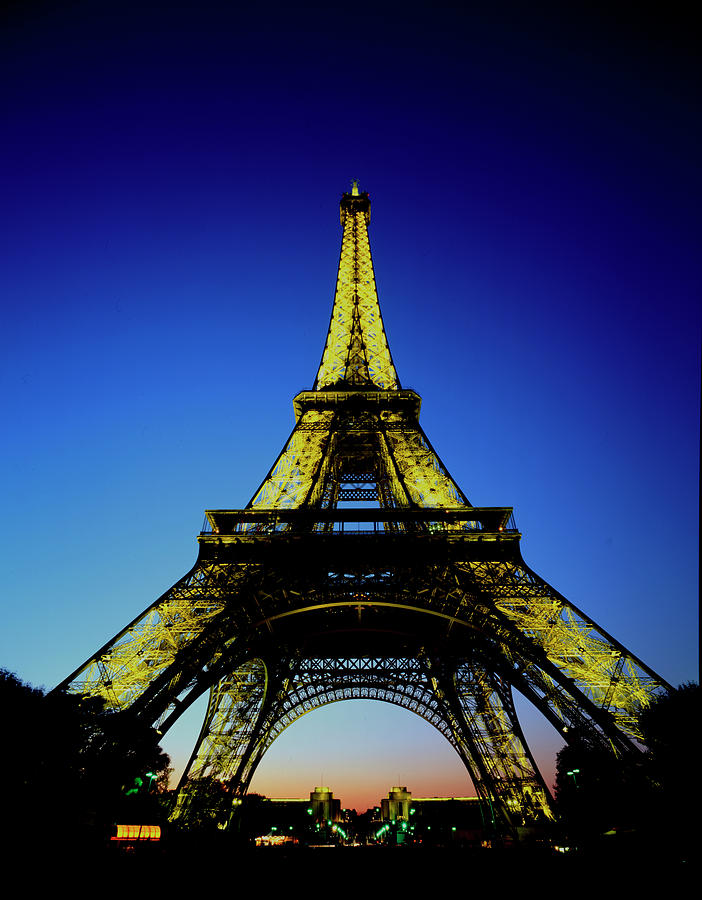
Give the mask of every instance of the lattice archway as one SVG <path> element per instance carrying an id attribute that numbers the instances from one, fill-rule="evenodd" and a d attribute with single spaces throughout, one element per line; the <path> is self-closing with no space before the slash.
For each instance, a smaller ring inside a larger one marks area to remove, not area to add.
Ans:
<path id="1" fill-rule="evenodd" d="M 205 803 L 201 786 L 216 781 L 228 788 L 209 809 L 210 815 L 225 825 L 232 801 L 245 793 L 262 758 L 282 732 L 307 713 L 332 703 L 361 699 L 385 702 L 405 709 L 424 719 L 449 741 L 464 764 L 480 798 L 505 810 L 508 826 L 550 817 L 548 793 L 527 748 L 511 700 L 511 689 L 475 663 L 462 662 L 450 678 L 430 658 L 423 657 L 343 658 L 300 657 L 288 661 L 285 672 L 268 666 L 261 658 L 247 663 L 212 689 L 208 710 L 198 743 L 181 782 L 174 818 L 188 819 L 188 810 L 194 803 L 200 816 Z"/>

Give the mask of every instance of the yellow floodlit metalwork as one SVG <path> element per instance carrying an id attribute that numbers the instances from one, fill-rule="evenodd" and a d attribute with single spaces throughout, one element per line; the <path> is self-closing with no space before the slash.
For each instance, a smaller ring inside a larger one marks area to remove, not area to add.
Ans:
<path id="1" fill-rule="evenodd" d="M 546 790 L 536 774 L 517 730 L 517 722 L 511 698 L 511 689 L 509 685 L 500 684 L 491 673 L 479 667 L 461 665 L 455 675 L 456 688 L 468 729 L 479 751 L 480 766 L 488 768 L 490 776 L 485 787 L 485 794 L 496 786 L 501 801 L 510 812 L 512 818 L 519 817 L 517 824 L 525 824 L 528 820 L 553 818 Z"/>
<path id="2" fill-rule="evenodd" d="M 159 711 L 158 721 L 171 712 L 179 692 L 188 687 L 191 674 L 182 668 L 182 655 L 201 644 L 209 663 L 213 663 L 221 652 L 223 640 L 236 633 L 229 599 L 241 589 L 257 567 L 249 565 L 229 565 L 203 562 L 199 564 L 69 678 L 65 684 L 71 691 L 104 698 L 108 707 L 117 710 L 133 707 L 152 688 L 168 677 L 164 688 L 170 699 Z"/>
<path id="3" fill-rule="evenodd" d="M 200 778 L 215 775 L 220 778 L 233 775 L 237 764 L 250 738 L 258 710 L 265 697 L 267 680 L 265 664 L 260 660 L 252 660 L 224 678 L 212 689 L 197 754 L 190 765 L 191 777 Z"/>
<path id="4" fill-rule="evenodd" d="M 203 814 L 203 802 L 198 803 L 198 785 L 203 779 L 215 780 L 222 784 L 228 783 L 237 772 L 250 742 L 260 708 L 266 696 L 267 676 L 265 663 L 255 658 L 219 681 L 211 690 L 206 715 L 197 744 L 187 768 L 189 777 L 180 791 L 172 815 L 173 819 L 187 819 L 190 808 L 196 803 L 198 816 Z M 206 810 L 214 819 L 221 810 L 215 804 Z"/>
<path id="5" fill-rule="evenodd" d="M 341 203 L 341 219 L 343 226 L 343 235 L 332 314 L 325 348 L 315 383 L 315 389 L 319 390 L 340 385 L 374 385 L 383 389 L 396 390 L 400 386 L 390 352 L 380 311 L 367 228 L 370 212 L 370 205 L 367 194 L 345 194 Z"/>
<path id="6" fill-rule="evenodd" d="M 398 413 L 387 415 L 384 420 L 384 429 L 390 457 L 394 459 L 398 474 L 396 496 L 402 496 L 406 491 L 411 504 L 422 507 L 457 508 L 469 505 L 463 494 L 439 460 L 419 426 L 414 426 Z"/>
<path id="7" fill-rule="evenodd" d="M 303 715 L 326 704 L 352 699 L 369 699 L 396 704 L 424 718 L 445 735 L 470 768 L 479 795 L 488 802 L 507 807 L 512 825 L 552 818 L 545 788 L 529 759 L 515 728 L 516 718 L 508 687 L 501 686 L 502 695 L 497 691 L 488 672 L 463 665 L 455 674 L 455 685 L 442 686 L 433 673 L 432 661 L 422 658 L 370 658 L 298 659 L 275 692 L 275 699 L 257 722 L 256 713 L 263 710 L 265 672 L 262 663 L 246 672 L 244 685 L 226 678 L 212 692 L 199 746 L 189 765 L 173 818 L 187 822 L 201 779 L 215 779 L 224 786 L 231 781 L 247 783 L 259 759 L 283 731 Z M 460 721 L 446 694 L 456 694 L 464 717 Z M 202 804 L 195 811 L 201 816 Z"/>
<path id="8" fill-rule="evenodd" d="M 521 634 L 527 636 L 546 653 L 547 658 L 563 673 L 567 675 L 596 707 L 610 712 L 623 732 L 635 738 L 641 737 L 636 724 L 637 713 L 650 703 L 660 685 L 625 648 L 618 645 L 596 625 L 587 619 L 546 583 L 517 562 L 472 563 L 461 565 L 494 600 L 494 606 L 513 623 Z"/>
<path id="9" fill-rule="evenodd" d="M 210 510 L 195 567 L 64 682 L 63 688 L 103 697 L 111 708 L 130 711 L 167 729 L 190 703 L 208 689 L 210 696 L 205 722 L 182 783 L 173 815 L 185 822 L 206 815 L 223 827 L 268 747 L 291 722 L 318 706 L 356 697 L 395 703 L 425 718 L 449 740 L 470 773 L 478 793 L 506 829 L 550 817 L 548 792 L 525 744 L 512 699 L 513 688 L 529 699 L 568 740 L 578 735 L 620 753 L 637 753 L 637 713 L 668 685 L 523 563 L 510 509 L 473 508 L 437 455 L 419 424 L 420 398 L 413 390 L 402 390 L 392 361 L 379 308 L 367 230 L 371 200 L 355 184 L 341 200 L 342 244 L 331 322 L 314 389 L 300 392 L 294 400 L 296 424 L 285 446 L 245 510 Z"/>
<path id="10" fill-rule="evenodd" d="M 249 504 L 249 508 L 278 509 L 295 508 L 305 504 L 314 503 L 318 498 L 312 491 L 314 483 L 321 484 L 324 466 L 328 459 L 324 454 L 334 414 L 331 410 L 307 410 L 298 423 L 273 468 Z"/>

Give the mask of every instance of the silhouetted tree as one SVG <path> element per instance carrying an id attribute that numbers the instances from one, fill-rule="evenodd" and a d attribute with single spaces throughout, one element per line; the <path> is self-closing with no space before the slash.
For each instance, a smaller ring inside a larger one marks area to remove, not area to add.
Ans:
<path id="1" fill-rule="evenodd" d="M 700 777 L 696 731 L 700 721 L 700 685 L 689 681 L 656 701 L 640 713 L 639 723 L 647 750 L 644 765 L 650 796 L 650 805 L 647 811 L 646 823 L 649 830 L 657 835 L 661 845 L 678 858 L 690 858 L 696 851 L 699 813 L 700 793 Z"/>
<path id="2" fill-rule="evenodd" d="M 6 737 L 0 745 L 0 770 L 3 774 L 3 827 L 8 833 L 49 834 L 53 828 L 65 833 L 71 830 L 98 832 L 117 820 L 144 821 L 143 815 L 159 815 L 158 807 L 150 796 L 151 790 L 167 771 L 169 760 L 159 746 L 157 733 L 127 714 L 107 711 L 103 699 L 59 692 L 45 693 L 22 682 L 6 670 L 0 670 L 0 700 Z"/>
<path id="3" fill-rule="evenodd" d="M 227 823 L 232 807 L 232 797 L 226 784 L 211 775 L 205 777 L 188 779 L 184 789 L 185 802 L 181 809 L 177 823 L 179 828 L 190 833 L 216 834 Z"/>
<path id="4" fill-rule="evenodd" d="M 273 813 L 269 799 L 263 795 L 256 793 L 248 793 L 242 799 L 242 803 L 236 814 L 235 825 L 238 835 L 247 842 L 251 842 L 257 837 L 270 831 Z"/>
<path id="5" fill-rule="evenodd" d="M 638 827 L 646 800 L 647 789 L 642 767 L 643 760 L 635 757 L 624 759 L 616 756 L 603 747 L 577 742 L 564 747 L 557 755 L 556 784 L 556 801 L 558 812 L 565 826 L 568 839 L 578 845 L 587 847 L 601 839 L 605 833 L 615 831 L 631 831 Z"/>
<path id="6" fill-rule="evenodd" d="M 695 731 L 699 719 L 700 693 L 698 684 L 688 683 L 656 699 L 638 715 L 639 725 L 645 744 L 644 753 L 618 757 L 601 747 L 581 742 L 565 746 L 557 756 L 556 787 L 556 803 L 569 840 L 587 848 L 601 841 L 607 833 L 628 834 L 630 840 L 678 858 L 689 857 L 699 798 L 699 776 L 697 770 Z"/>

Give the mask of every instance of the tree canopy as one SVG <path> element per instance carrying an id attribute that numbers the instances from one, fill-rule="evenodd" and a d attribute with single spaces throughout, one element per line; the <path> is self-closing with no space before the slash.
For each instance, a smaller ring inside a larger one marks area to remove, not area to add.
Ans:
<path id="1" fill-rule="evenodd" d="M 47 833 L 56 827 L 100 834 L 112 823 L 129 816 L 134 821 L 144 821 L 143 815 L 155 817 L 159 812 L 149 797 L 153 788 L 165 783 L 170 758 L 159 748 L 157 732 L 123 712 L 117 713 L 107 710 L 103 699 L 59 692 L 45 692 L 24 683 L 7 670 L 0 670 L 0 699 L 6 731 L 5 741 L 0 744 L 0 763 L 4 778 L 5 828 L 15 831 L 22 829 Z"/>
<path id="2" fill-rule="evenodd" d="M 668 853 L 680 859 L 689 857 L 695 828 L 694 818 L 699 800 L 699 775 L 697 770 L 695 733 L 700 711 L 700 686 L 695 683 L 686 683 L 657 699 L 639 713 L 638 720 L 645 751 L 624 758 L 615 756 L 604 747 L 578 742 L 566 746 L 557 755 L 556 802 L 569 839 L 580 846 L 587 847 L 602 841 L 602 837 L 627 834 L 631 840 Z"/>

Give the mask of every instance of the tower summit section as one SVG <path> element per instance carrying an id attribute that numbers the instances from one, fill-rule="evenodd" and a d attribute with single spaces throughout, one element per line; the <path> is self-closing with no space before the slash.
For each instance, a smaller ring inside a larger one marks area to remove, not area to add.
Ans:
<path id="1" fill-rule="evenodd" d="M 351 387 L 386 390 L 398 390 L 400 385 L 387 341 L 379 305 L 367 227 L 370 221 L 370 200 L 367 192 L 359 193 L 358 184 L 354 181 L 352 191 L 342 196 L 340 207 L 340 216 L 343 234 L 334 301 L 326 343 L 314 386 L 314 390 L 341 389 Z"/>
<path id="2" fill-rule="evenodd" d="M 340 212 L 343 235 L 332 312 L 322 357 L 312 391 L 301 391 L 294 400 L 297 426 L 248 508 L 335 508 L 340 500 L 377 500 L 382 507 L 436 507 L 451 508 L 468 507 L 468 501 L 441 462 L 419 424 L 421 398 L 414 391 L 402 390 L 389 347 L 379 305 L 368 233 L 371 206 L 368 192 L 360 192 L 355 181 L 351 192 L 341 195 Z M 363 411 L 365 425 L 361 428 L 359 415 L 349 417 L 354 410 Z"/>

